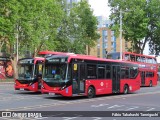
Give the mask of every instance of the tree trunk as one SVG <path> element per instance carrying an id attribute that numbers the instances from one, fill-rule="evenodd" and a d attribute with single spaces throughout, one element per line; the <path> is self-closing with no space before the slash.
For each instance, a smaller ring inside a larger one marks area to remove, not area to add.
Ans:
<path id="1" fill-rule="evenodd" d="M 18 71 L 17 67 L 17 63 L 16 56 L 12 59 L 11 57 L 11 61 L 14 72 L 14 79 L 17 79 L 18 77 L 18 72 L 16 71 Z"/>
<path id="2" fill-rule="evenodd" d="M 144 49 L 148 39 L 149 38 L 145 37 L 144 42 L 142 45 L 141 52 L 142 55 L 144 50 Z"/>

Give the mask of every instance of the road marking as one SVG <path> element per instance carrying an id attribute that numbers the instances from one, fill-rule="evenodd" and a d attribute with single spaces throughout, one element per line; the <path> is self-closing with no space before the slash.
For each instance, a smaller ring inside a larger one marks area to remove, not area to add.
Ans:
<path id="1" fill-rule="evenodd" d="M 64 105 L 74 104 L 77 103 L 75 104 L 82 103 L 87 103 L 93 101 L 95 101 L 100 100 L 98 101 L 102 100 L 113 99 L 117 98 L 116 99 L 122 98 L 126 97 L 125 98 L 129 97 L 133 97 L 138 96 L 147 95 L 160 94 L 160 90 L 159 92 L 150 92 L 146 93 L 134 94 L 123 95 L 115 96 L 107 97 L 99 99 L 100 98 L 88 99 L 90 100 L 86 99 L 88 100 L 84 99 L 86 100 L 80 100 L 65 102 L 67 101 L 62 102 L 64 101 L 59 102 L 55 104 L 56 103 L 52 104 L 44 104 L 32 106 L 29 106 L 25 107 L 25 109 L 24 108 L 24 107 L 13 108 L 9 108 L 9 110 L 23 110 L 35 109 L 47 107 L 51 107 L 55 106 Z M 4 109 L 0 109 L 1 110 L 5 111 L 4 110 Z M 156 106 L 158 107 L 157 104 Z"/>
<path id="2" fill-rule="evenodd" d="M 134 106 L 132 107 L 125 110 L 126 111 L 127 111 L 139 108 L 138 106 Z"/>
<path id="3" fill-rule="evenodd" d="M 34 118 L 37 119 L 48 119 L 48 117 L 43 117 L 41 118 Z"/>
<path id="4" fill-rule="evenodd" d="M 97 117 L 93 117 L 92 116 L 93 120 L 101 120 L 103 118 Z"/>
<path id="5" fill-rule="evenodd" d="M 123 106 L 125 105 L 114 105 L 109 107 L 106 109 L 118 108 Z"/>
<path id="6" fill-rule="evenodd" d="M 78 118 L 76 117 L 64 117 L 63 116 L 64 120 L 70 120 Z"/>
<path id="7" fill-rule="evenodd" d="M 151 111 L 155 109 L 156 108 L 151 108 L 149 109 L 145 111 Z"/>
<path id="8" fill-rule="evenodd" d="M 97 105 L 91 105 L 91 107 L 100 107 L 110 105 L 108 104 L 101 104 Z"/>
<path id="9" fill-rule="evenodd" d="M 68 120 L 75 119 L 82 116 L 83 115 L 78 115 L 75 117 L 64 117 L 63 116 L 64 120 Z"/>

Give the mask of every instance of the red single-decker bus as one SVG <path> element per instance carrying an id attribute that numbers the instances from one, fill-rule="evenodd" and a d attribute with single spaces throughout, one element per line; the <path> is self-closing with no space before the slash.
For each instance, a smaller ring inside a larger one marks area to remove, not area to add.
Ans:
<path id="1" fill-rule="evenodd" d="M 69 97 L 74 96 L 87 96 L 90 98 L 94 97 L 97 95 L 105 94 L 120 93 L 125 93 L 133 92 L 140 89 L 140 76 L 138 66 L 137 64 L 127 61 L 111 60 L 99 58 L 94 57 L 85 55 L 78 55 L 75 54 L 71 55 L 57 55 L 46 58 L 45 65 L 43 71 L 42 84 L 41 88 L 41 92 L 45 94 L 45 93 L 55 95 L 60 95 Z"/>

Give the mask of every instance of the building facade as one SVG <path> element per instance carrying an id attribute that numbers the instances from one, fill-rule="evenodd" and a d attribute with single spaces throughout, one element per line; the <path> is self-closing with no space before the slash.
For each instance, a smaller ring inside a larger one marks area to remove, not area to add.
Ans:
<path id="1" fill-rule="evenodd" d="M 100 37 L 96 42 L 94 47 L 89 48 L 89 50 L 87 49 L 89 55 L 91 55 L 102 58 L 106 58 L 106 54 L 110 52 L 120 52 L 120 40 L 119 36 L 117 37 L 116 38 L 115 32 L 110 29 L 109 27 L 112 23 L 112 21 L 111 20 L 107 20 L 107 18 L 102 16 L 97 16 L 98 24 L 98 29 L 97 31 L 100 35 Z M 122 50 L 123 52 L 125 51 L 129 51 L 127 50 L 131 49 L 131 42 L 129 42 L 125 41 L 122 37 Z"/>
<path id="2" fill-rule="evenodd" d="M 100 27 L 102 28 L 98 28 L 98 32 L 100 35 L 101 36 L 100 39 L 98 39 L 96 43 L 95 42 L 96 46 L 90 48 L 90 50 L 89 54 L 94 56 L 102 58 L 106 58 L 106 54 L 109 52 L 120 52 L 120 38 L 115 36 L 115 35 L 114 31 L 113 31 L 107 27 Z M 131 44 L 130 42 L 126 42 L 123 38 L 122 40 L 122 51 L 129 51 L 127 50 L 131 48 Z"/>

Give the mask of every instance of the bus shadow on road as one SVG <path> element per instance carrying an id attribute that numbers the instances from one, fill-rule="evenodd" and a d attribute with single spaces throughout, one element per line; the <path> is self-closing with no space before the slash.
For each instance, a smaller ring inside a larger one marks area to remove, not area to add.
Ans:
<path id="1" fill-rule="evenodd" d="M 68 97 L 58 96 L 54 96 L 46 94 L 44 94 L 42 95 L 44 99 L 57 100 L 63 100 L 61 101 L 65 100 L 64 101 L 68 100 L 72 101 L 73 100 L 87 100 L 88 98 L 88 100 L 92 99 L 101 98 L 109 97 L 118 96 L 125 95 L 125 96 L 134 94 L 138 94 L 138 92 L 133 92 L 135 93 L 122 94 L 124 93 L 109 94 L 105 95 L 97 95 L 97 96 L 93 98 L 89 98 L 86 96 L 80 96 Z"/>

